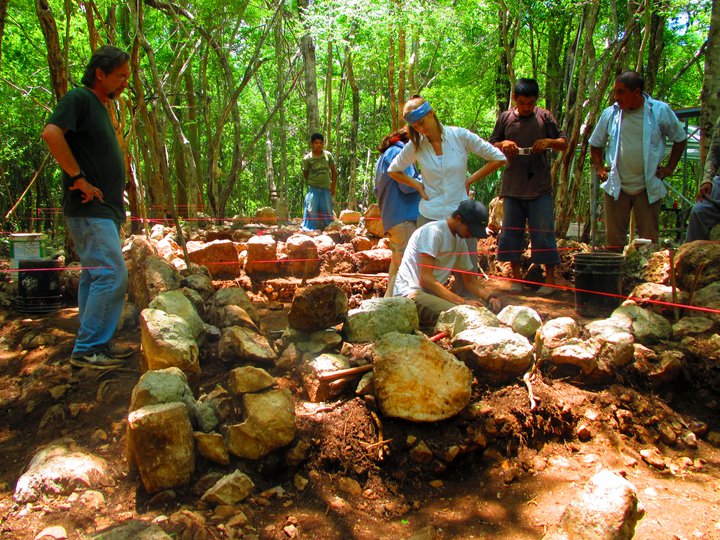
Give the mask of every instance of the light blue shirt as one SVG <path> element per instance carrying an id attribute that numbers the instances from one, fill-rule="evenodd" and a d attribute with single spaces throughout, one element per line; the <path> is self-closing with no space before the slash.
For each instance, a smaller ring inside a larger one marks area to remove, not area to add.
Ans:
<path id="1" fill-rule="evenodd" d="M 643 92 L 644 99 L 643 136 L 643 152 L 644 172 L 648 202 L 651 204 L 661 199 L 667 192 L 663 181 L 656 176 L 656 171 L 665 154 L 666 138 L 675 143 L 685 141 L 687 137 L 684 128 L 670 107 L 666 103 L 653 99 Z M 589 140 L 590 145 L 597 148 L 605 148 L 605 157 L 610 166 L 608 178 L 600 187 L 617 201 L 621 188 L 621 180 L 618 170 L 619 147 L 623 114 L 617 103 L 604 110 Z"/>

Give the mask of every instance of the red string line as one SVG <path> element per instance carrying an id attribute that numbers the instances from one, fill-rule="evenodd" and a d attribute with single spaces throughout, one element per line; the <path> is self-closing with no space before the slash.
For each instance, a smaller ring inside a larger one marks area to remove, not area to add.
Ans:
<path id="1" fill-rule="evenodd" d="M 549 284 L 500 276 L 487 276 L 491 279 L 494 279 L 524 284 L 545 286 L 564 291 L 576 292 L 616 298 L 623 301 L 628 300 L 636 301 L 641 300 L 643 304 L 652 304 L 675 308 L 680 308 L 709 313 L 714 314 L 720 314 L 720 309 L 716 309 L 699 306 L 661 301 L 660 300 L 642 299 L 628 295 L 624 295 L 576 288 L 574 287 L 555 284 Z M 485 276 L 478 272 L 463 270 L 457 270 L 451 268 L 420 264 L 422 266 L 429 268 L 443 270 L 450 270 L 457 273 L 470 275 L 484 278 Z"/>

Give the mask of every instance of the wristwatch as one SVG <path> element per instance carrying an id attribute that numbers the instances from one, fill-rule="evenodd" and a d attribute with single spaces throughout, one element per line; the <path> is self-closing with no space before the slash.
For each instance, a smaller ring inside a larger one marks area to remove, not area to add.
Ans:
<path id="1" fill-rule="evenodd" d="M 85 174 L 81 169 L 79 173 L 75 175 L 70 177 L 70 178 L 73 182 L 81 178 L 86 178 Z"/>

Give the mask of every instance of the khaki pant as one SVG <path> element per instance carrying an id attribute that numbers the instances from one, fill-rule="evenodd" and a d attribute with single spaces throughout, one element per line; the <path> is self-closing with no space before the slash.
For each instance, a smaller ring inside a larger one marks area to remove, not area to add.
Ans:
<path id="1" fill-rule="evenodd" d="M 659 222 L 661 206 L 661 199 L 649 205 L 646 191 L 644 190 L 636 195 L 629 195 L 622 190 L 617 201 L 606 193 L 604 198 L 605 204 L 606 232 L 606 249 L 613 251 L 621 251 L 627 243 L 628 228 L 630 219 L 630 212 L 633 211 L 635 218 L 635 224 L 639 237 L 648 239 L 657 244 L 659 233 Z"/>
<path id="2" fill-rule="evenodd" d="M 415 303 L 419 318 L 421 327 L 434 327 L 441 312 L 448 310 L 456 306 L 456 304 L 443 299 L 437 296 L 429 294 L 421 290 L 417 290 L 412 292 L 408 295 Z"/>
<path id="3" fill-rule="evenodd" d="M 393 296 L 394 285 L 396 277 L 402 258 L 404 252 L 411 235 L 416 229 L 416 223 L 412 221 L 404 221 L 387 230 L 387 234 L 389 241 L 392 254 L 391 262 L 388 274 L 388 283 L 385 298 Z"/>

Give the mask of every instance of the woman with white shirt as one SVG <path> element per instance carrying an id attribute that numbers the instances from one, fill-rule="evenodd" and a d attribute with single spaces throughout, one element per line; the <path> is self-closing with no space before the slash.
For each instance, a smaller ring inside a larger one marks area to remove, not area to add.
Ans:
<path id="1" fill-rule="evenodd" d="M 404 118 L 409 127 L 410 141 L 395 158 L 388 168 L 388 174 L 397 182 L 414 187 L 421 195 L 417 227 L 429 222 L 448 218 L 463 200 L 469 199 L 470 188 L 473 183 L 487 176 L 504 165 L 506 160 L 505 155 L 498 149 L 474 133 L 464 128 L 442 125 L 429 103 L 421 97 L 416 95 L 406 102 L 403 110 Z M 471 175 L 467 176 L 467 158 L 471 151 L 487 162 Z M 422 173 L 422 183 L 402 172 L 412 164 L 418 164 Z M 477 239 L 469 238 L 467 242 L 473 265 L 477 268 Z"/>

